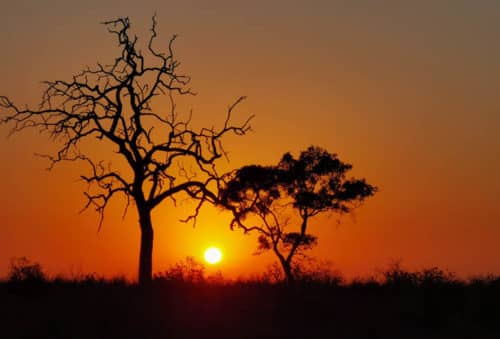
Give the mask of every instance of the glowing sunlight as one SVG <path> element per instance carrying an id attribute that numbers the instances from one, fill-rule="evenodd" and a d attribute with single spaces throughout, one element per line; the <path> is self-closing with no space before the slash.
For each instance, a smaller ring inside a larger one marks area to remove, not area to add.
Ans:
<path id="1" fill-rule="evenodd" d="M 220 249 L 216 247 L 210 247 L 205 250 L 204 255 L 205 261 L 210 264 L 216 264 L 220 262 L 222 258 L 222 253 Z"/>

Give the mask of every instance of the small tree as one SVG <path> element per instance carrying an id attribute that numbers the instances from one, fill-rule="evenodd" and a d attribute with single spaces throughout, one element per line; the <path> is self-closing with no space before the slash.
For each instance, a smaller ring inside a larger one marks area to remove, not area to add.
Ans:
<path id="1" fill-rule="evenodd" d="M 93 206 L 101 216 L 99 226 L 101 227 L 105 209 L 112 198 L 122 193 L 128 201 L 133 200 L 137 209 L 141 234 L 138 281 L 142 285 L 150 283 L 152 274 L 153 227 L 151 213 L 161 202 L 182 193 L 199 200 L 192 218 L 196 216 L 202 203 L 215 200 L 218 178 L 214 163 L 224 154 L 221 140 L 228 132 L 243 136 L 249 129 L 249 119 L 240 125 L 233 125 L 230 121 L 232 111 L 244 98 L 240 98 L 228 109 L 225 121 L 220 129 L 210 128 L 193 129 L 190 124 L 190 118 L 184 120 L 179 117 L 174 102 L 175 95 L 193 94 L 187 87 L 190 77 L 178 74 L 179 62 L 174 58 L 173 43 L 176 37 L 170 39 L 166 52 L 161 52 L 153 46 L 157 36 L 155 16 L 153 17 L 151 35 L 144 54 L 139 50 L 137 38 L 129 35 L 130 23 L 127 17 L 103 23 L 117 39 L 120 51 L 114 62 L 108 66 L 98 63 L 96 67 L 85 69 L 68 81 L 60 80 L 44 82 L 46 87 L 39 108 L 20 107 L 4 96 L 0 96 L 0 106 L 5 112 L 0 122 L 14 124 L 13 132 L 33 128 L 47 133 L 62 145 L 54 155 L 49 157 L 52 166 L 60 162 L 82 160 L 89 165 L 90 173 L 81 177 L 89 184 L 89 189 L 85 192 L 88 202 L 85 208 Z M 118 167 L 98 161 L 81 148 L 90 140 L 94 149 L 100 141 L 112 146 L 125 165 Z"/>
<path id="2" fill-rule="evenodd" d="M 347 178 L 347 174 L 352 166 L 339 160 L 336 154 L 332 154 L 321 148 L 311 146 L 296 159 L 289 153 L 285 154 L 276 166 L 264 166 L 254 165 L 242 167 L 231 174 L 221 194 L 221 203 L 232 211 L 234 217 L 231 223 L 231 228 L 240 227 L 246 232 L 258 232 L 258 253 L 271 249 L 278 258 L 287 281 L 294 282 L 293 264 L 294 257 L 317 244 L 317 238 L 307 231 L 309 220 L 313 217 L 324 212 L 348 213 L 376 192 L 376 188 L 363 179 Z"/>

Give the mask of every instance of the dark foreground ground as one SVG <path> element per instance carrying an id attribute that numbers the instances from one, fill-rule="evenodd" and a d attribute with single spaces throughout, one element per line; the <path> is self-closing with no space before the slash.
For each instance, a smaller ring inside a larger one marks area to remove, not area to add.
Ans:
<path id="1" fill-rule="evenodd" d="M 121 281 L 107 281 L 88 279 L 82 281 L 14 282 L 0 283 L 0 338 L 220 338 L 470 338 L 500 338 L 500 278 L 487 279 L 465 282 L 432 280 L 416 282 L 402 277 L 379 283 L 374 281 L 358 282 L 342 285 L 330 282 L 306 282 L 291 288 L 278 284 L 253 282 L 227 284 L 176 282 L 163 280 L 157 281 L 151 289 L 145 290 Z"/>

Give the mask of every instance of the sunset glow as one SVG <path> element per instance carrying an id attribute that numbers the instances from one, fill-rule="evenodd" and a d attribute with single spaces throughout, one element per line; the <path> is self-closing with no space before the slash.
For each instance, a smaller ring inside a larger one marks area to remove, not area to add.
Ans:
<path id="1" fill-rule="evenodd" d="M 0 65 L 0 94 L 10 97 L 19 107 L 38 107 L 45 80 L 69 80 L 88 66 L 111 63 L 121 54 L 116 39 L 101 22 L 128 15 L 132 23 L 131 37 L 138 35 L 137 47 L 146 52 L 151 28 L 151 16 L 157 13 L 157 40 L 154 45 L 166 53 L 170 36 L 179 34 L 172 47 L 180 64 L 178 73 L 192 77 L 188 87 L 196 94 L 176 98 L 176 111 L 182 119 L 191 117 L 194 128 L 219 128 L 224 125 L 226 108 L 242 95 L 248 98 L 232 112 L 232 121 L 240 123 L 253 114 L 252 132 L 242 137 L 231 136 L 223 142 L 228 156 L 218 159 L 217 171 L 220 175 L 252 163 L 266 166 L 277 163 L 285 152 L 297 153 L 312 144 L 323 147 L 353 166 L 352 177 L 363 177 L 380 191 L 351 215 L 320 215 L 311 220 L 310 233 L 318 238 L 318 244 L 306 254 L 320 261 L 329 262 L 347 277 L 370 276 L 396 259 L 410 269 L 438 266 L 455 272 L 462 277 L 485 273 L 500 273 L 500 210 L 497 203 L 500 192 L 500 101 L 496 89 L 500 87 L 500 19 L 500 1 L 388 2 L 384 7 L 375 2 L 321 1 L 312 6 L 307 1 L 239 2 L 176 1 L 148 3 L 91 0 L 51 7 L 40 1 L 11 2 L 0 13 L 0 37 L 4 51 Z M 132 280 L 137 278 L 140 235 L 139 216 L 133 199 L 125 215 L 128 200 L 119 194 L 111 202 L 98 232 L 100 217 L 92 208 L 79 215 L 86 202 L 87 183 L 79 178 L 92 172 L 86 162 L 71 162 L 47 172 L 50 161 L 33 153 L 54 155 L 60 144 L 34 130 L 8 136 L 14 125 L 0 124 L 1 196 L 0 278 L 8 276 L 11 258 L 25 256 L 40 263 L 48 275 L 96 272 L 108 277 L 122 274 Z M 157 205 L 151 219 L 154 230 L 153 272 L 159 272 L 193 254 L 204 263 L 206 247 L 221 244 L 225 276 L 232 278 L 263 273 L 276 259 L 271 250 L 253 256 L 259 244 L 256 234 L 230 229 L 231 213 L 205 203 L 194 226 L 179 222 L 192 214 L 197 204 L 183 195 Z M 115 153 L 120 149 L 108 144 L 104 138 L 83 143 L 81 151 L 130 180 L 133 174 L 126 160 Z M 192 173 L 192 163 L 175 160 L 173 174 L 200 179 L 203 172 Z M 163 117 L 172 109 L 166 96 L 157 95 L 151 107 Z M 165 138 L 168 132 L 155 125 L 152 133 Z M 298 225 L 290 221 L 290 232 Z"/>
<path id="2" fill-rule="evenodd" d="M 424 338 L 500 338 L 500 94 L 500 0 L 383 1 L 307 0 L 205 1 L 25 0 L 6 2 L 0 12 L 0 160 L 0 338 L 93 337 L 129 339 L 167 337 L 227 339 L 242 336 L 249 338 L 374 338 L 399 339 L 412 334 Z"/>
<path id="3" fill-rule="evenodd" d="M 219 248 L 213 247 L 207 248 L 204 254 L 205 261 L 210 264 L 216 264 L 220 262 L 222 258 L 222 253 Z"/>

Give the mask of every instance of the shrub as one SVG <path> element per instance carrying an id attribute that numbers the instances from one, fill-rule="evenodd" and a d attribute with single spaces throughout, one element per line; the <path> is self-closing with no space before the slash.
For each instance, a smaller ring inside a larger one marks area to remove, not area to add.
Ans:
<path id="1" fill-rule="evenodd" d="M 186 257 L 186 259 L 176 263 L 172 266 L 166 271 L 154 275 L 154 280 L 160 281 L 183 282 L 197 283 L 205 281 L 205 269 L 204 265 L 192 257 Z"/>
<path id="2" fill-rule="evenodd" d="M 42 269 L 40 264 L 36 262 L 31 262 L 28 258 L 24 257 L 17 258 L 13 258 L 10 264 L 8 276 L 8 282 L 44 282 L 46 277 Z"/>
<path id="3" fill-rule="evenodd" d="M 384 279 L 384 283 L 388 286 L 399 288 L 405 288 L 414 287 L 418 286 L 419 282 L 419 277 L 418 273 L 406 271 L 402 268 L 399 262 L 397 262 L 390 265 L 388 269 L 382 273 Z"/>

